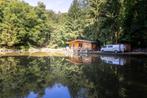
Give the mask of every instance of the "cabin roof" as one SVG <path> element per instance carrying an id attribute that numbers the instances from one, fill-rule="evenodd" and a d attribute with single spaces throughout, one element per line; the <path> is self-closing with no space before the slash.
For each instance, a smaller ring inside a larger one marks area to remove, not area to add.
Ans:
<path id="1" fill-rule="evenodd" d="M 77 40 L 73 40 L 66 42 L 69 43 L 80 42 L 93 43 L 97 43 L 97 41 L 84 40 L 80 39 L 75 39 Z"/>

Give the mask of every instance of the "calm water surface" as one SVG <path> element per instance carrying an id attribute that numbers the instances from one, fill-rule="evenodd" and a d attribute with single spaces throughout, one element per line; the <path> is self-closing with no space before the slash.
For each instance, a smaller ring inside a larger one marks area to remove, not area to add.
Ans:
<path id="1" fill-rule="evenodd" d="M 147 98 L 147 57 L 128 57 L 110 56 L 104 55 L 102 56 L 80 56 L 64 57 L 66 58 L 60 57 L 0 57 L 0 98 Z"/>

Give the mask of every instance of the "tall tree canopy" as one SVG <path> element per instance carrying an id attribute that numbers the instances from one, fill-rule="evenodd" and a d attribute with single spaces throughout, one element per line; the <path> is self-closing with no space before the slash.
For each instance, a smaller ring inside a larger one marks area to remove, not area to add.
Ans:
<path id="1" fill-rule="evenodd" d="M 69 9 L 68 13 L 55 13 L 50 10 L 46 10 L 45 5 L 41 2 L 38 3 L 39 6 L 33 7 L 26 3 L 20 0 L 0 0 L 0 47 L 14 48 L 29 47 L 50 47 L 54 48 L 61 47 L 65 46 L 67 40 L 78 39 L 99 40 L 102 44 L 115 43 L 131 43 L 132 46 L 136 48 L 140 47 L 143 48 L 147 47 L 147 13 L 146 8 L 147 10 L 147 4 L 146 0 L 74 0 Z"/>
<path id="2" fill-rule="evenodd" d="M 68 26 L 69 32 L 70 32 L 75 35 L 73 31 L 77 31 L 76 36 L 77 34 L 76 38 L 81 38 L 81 34 L 83 38 L 91 40 L 100 40 L 103 44 L 112 43 L 121 43 L 119 42 L 131 43 L 133 47 L 140 47 L 144 48 L 147 47 L 147 35 L 146 31 L 147 25 L 146 19 L 147 15 L 146 13 L 147 6 L 147 2 L 144 0 L 74 0 L 72 4 L 68 13 L 70 18 L 68 22 L 69 22 Z M 83 12 L 83 7 L 81 7 L 83 1 L 84 1 L 84 10 Z M 81 24 L 83 23 L 84 25 Z"/>
<path id="3" fill-rule="evenodd" d="M 33 46 L 41 47 L 46 45 L 48 43 L 50 34 L 50 27 L 47 22 L 48 18 L 43 4 L 39 3 L 37 7 L 32 7 L 26 3 L 23 2 L 18 0 L 13 0 L 15 1 L 6 1 L 1 3 L 0 6 L 0 46 L 9 47 Z"/>

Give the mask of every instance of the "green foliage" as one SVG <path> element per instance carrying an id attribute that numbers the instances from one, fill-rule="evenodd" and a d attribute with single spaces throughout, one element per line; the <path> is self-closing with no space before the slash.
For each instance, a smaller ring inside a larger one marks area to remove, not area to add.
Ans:
<path id="1" fill-rule="evenodd" d="M 92 40 L 100 40 L 103 44 L 124 42 L 131 43 L 133 47 L 147 47 L 146 44 L 146 40 L 147 36 L 146 29 L 147 24 L 146 19 L 147 16 L 146 11 L 146 4 L 145 0 L 74 0 L 72 4 L 68 13 L 67 25 L 67 29 L 66 29 L 68 32 L 73 34 L 73 37 L 70 39 L 81 38 Z M 84 3 L 82 2 L 85 1 Z"/>
<path id="2" fill-rule="evenodd" d="M 120 5 L 118 0 L 89 0 L 89 9 L 87 14 L 89 14 L 89 17 L 91 21 L 90 25 L 85 28 L 85 32 L 87 32 L 88 37 L 90 34 L 94 41 L 95 40 L 99 40 L 103 43 L 109 43 L 110 40 L 110 43 L 114 43 L 116 39 L 115 33 L 118 32 L 119 32 L 119 22 L 118 24 L 119 18 L 118 20 Z"/>
<path id="3" fill-rule="evenodd" d="M 146 13 L 147 5 L 146 7 L 147 2 L 144 0 L 125 0 L 122 5 L 123 5 L 124 9 L 123 7 L 122 12 L 123 14 L 121 20 L 122 18 L 122 24 L 123 34 L 122 39 L 126 41 L 128 41 L 135 47 L 147 47 L 147 46 L 146 42 L 147 44 L 146 38 L 147 38 L 146 34 L 147 35 L 146 31 L 147 25 L 146 26 L 147 20 L 146 22 L 147 15 L 147 11 Z"/>
<path id="4" fill-rule="evenodd" d="M 84 35 L 84 29 L 86 25 L 85 26 L 86 22 L 86 18 L 85 13 L 86 7 L 85 3 L 81 2 L 84 0 L 74 0 L 68 12 L 68 16 L 67 19 L 65 27 L 66 25 L 66 32 L 68 33 L 69 37 L 67 40 L 75 39 L 80 38 L 82 38 Z"/>
<path id="5" fill-rule="evenodd" d="M 42 47 L 48 45 L 50 36 L 51 28 L 48 24 L 47 21 L 47 16 L 45 8 L 40 4 L 35 8 L 30 6 L 27 4 L 23 2 L 14 0 L 15 1 L 9 2 L 4 2 L 4 4 L 0 4 L 3 6 L 0 6 L 0 22 L 0 34 L 1 32 L 0 39 L 0 46 L 2 47 L 6 47 L 10 48 L 13 47 L 18 48 L 22 46 L 27 47 L 27 46 L 38 47 Z"/>
<path id="6" fill-rule="evenodd" d="M 39 6 L 33 7 L 26 3 L 22 1 L 18 0 L 12 0 L 11 2 L 8 0 L 0 0 L 0 47 L 13 48 L 45 47 L 56 48 L 65 46 L 67 40 L 78 39 L 98 40 L 103 44 L 124 42 L 131 43 L 133 47 L 140 47 L 144 48 L 147 47 L 147 20 L 146 22 L 147 15 L 146 11 L 147 7 L 147 2 L 144 0 L 74 0 L 69 9 L 68 13 L 55 13 L 50 10 L 46 10 L 45 5 L 41 2 L 38 3 Z"/>

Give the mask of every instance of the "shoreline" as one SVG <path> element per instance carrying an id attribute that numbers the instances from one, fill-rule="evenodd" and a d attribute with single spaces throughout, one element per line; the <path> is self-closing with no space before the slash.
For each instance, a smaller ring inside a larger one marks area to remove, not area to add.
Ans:
<path id="1" fill-rule="evenodd" d="M 38 49 L 34 48 L 33 48 L 26 50 L 12 49 L 0 49 L 0 56 L 34 56 L 38 57 L 47 56 L 64 56 L 64 49 L 63 48 L 57 49 L 43 48 Z"/>
<path id="2" fill-rule="evenodd" d="M 67 56 L 71 56 L 76 55 L 72 53 L 71 53 L 67 50 L 64 48 L 53 49 L 47 48 L 41 48 L 39 49 L 33 48 L 26 50 L 10 49 L 0 49 L 0 56 L 59 56 L 63 57 L 62 56 L 66 57 Z M 106 55 L 121 56 L 147 56 L 147 52 L 129 52 L 121 53 L 105 52 L 95 51 L 91 53 L 86 53 L 76 54 L 77 55 L 82 55 L 84 54 L 89 55 L 93 54 L 98 55 Z"/>
<path id="3" fill-rule="evenodd" d="M 147 56 L 147 52 L 132 52 L 118 53 L 110 53 L 104 52 L 106 53 L 99 52 L 96 54 L 103 55 L 107 55 L 120 56 Z"/>

